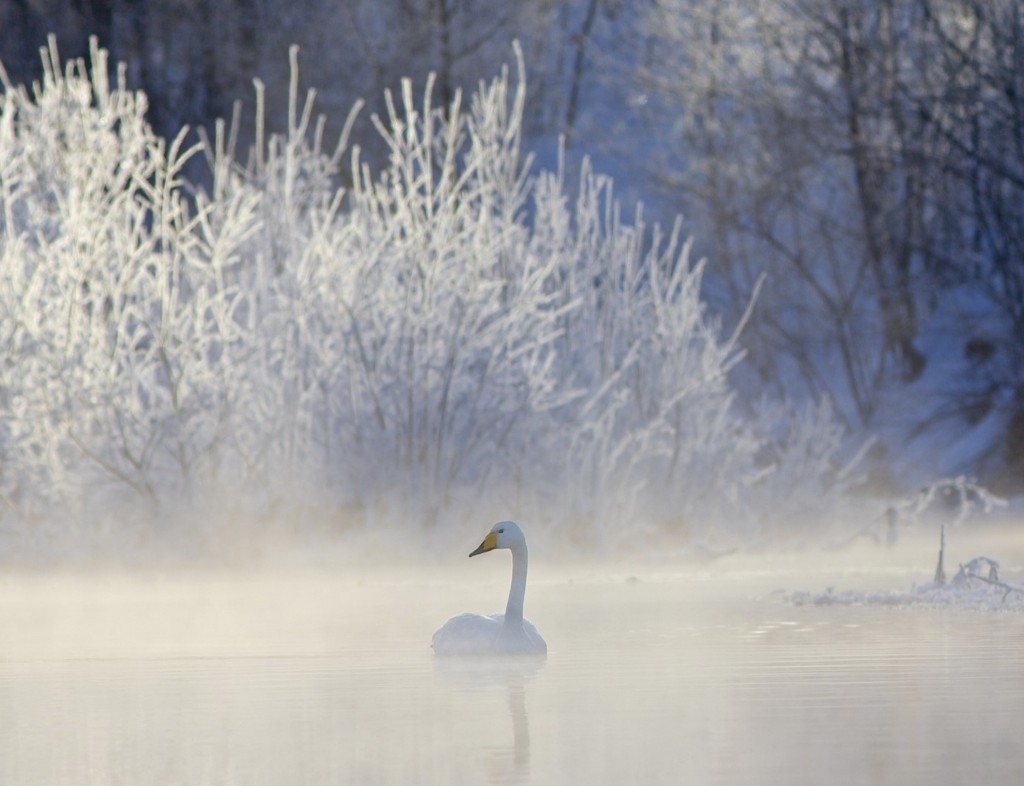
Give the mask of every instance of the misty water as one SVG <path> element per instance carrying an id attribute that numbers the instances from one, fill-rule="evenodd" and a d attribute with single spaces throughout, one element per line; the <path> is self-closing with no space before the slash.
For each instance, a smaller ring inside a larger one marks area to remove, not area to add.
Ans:
<path id="1" fill-rule="evenodd" d="M 452 614 L 501 610 L 508 579 L 506 555 L 466 560 L 383 568 L 6 573 L 0 581 L 0 782 L 16 784 L 288 784 L 460 783 L 931 784 L 1024 782 L 1024 753 L 1019 724 L 1024 715 L 1024 613 L 874 605 L 798 606 L 786 603 L 779 590 L 837 586 L 905 587 L 917 577 L 904 563 L 866 569 L 797 557 L 749 559 L 712 567 L 645 560 L 632 565 L 550 564 L 535 560 L 525 609 L 550 645 L 546 660 L 437 659 L 429 648 L 431 633 Z"/>

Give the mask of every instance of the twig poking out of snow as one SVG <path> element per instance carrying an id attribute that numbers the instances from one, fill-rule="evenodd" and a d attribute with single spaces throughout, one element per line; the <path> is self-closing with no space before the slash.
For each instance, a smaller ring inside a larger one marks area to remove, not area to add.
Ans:
<path id="1" fill-rule="evenodd" d="M 934 582 L 939 585 L 945 584 L 946 578 L 944 566 L 945 544 L 945 523 L 940 528 L 940 546 L 938 554 L 938 561 L 934 577 Z"/>

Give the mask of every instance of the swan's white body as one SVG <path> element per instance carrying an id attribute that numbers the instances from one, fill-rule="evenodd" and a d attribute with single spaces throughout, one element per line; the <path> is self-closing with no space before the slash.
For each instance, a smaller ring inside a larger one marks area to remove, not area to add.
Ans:
<path id="1" fill-rule="evenodd" d="M 494 525 L 479 547 L 471 553 L 470 557 L 495 549 L 506 548 L 512 552 L 512 579 L 505 613 L 486 616 L 471 614 L 461 614 L 449 620 L 433 635 L 432 646 L 437 655 L 480 655 L 503 654 L 538 655 L 546 654 L 546 644 L 534 626 L 523 617 L 528 561 L 528 553 L 525 536 L 515 522 L 503 521 Z"/>

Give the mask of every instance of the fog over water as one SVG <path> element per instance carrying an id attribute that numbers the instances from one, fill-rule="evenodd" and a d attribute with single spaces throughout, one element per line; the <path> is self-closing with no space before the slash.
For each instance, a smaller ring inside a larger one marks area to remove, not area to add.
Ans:
<path id="1" fill-rule="evenodd" d="M 489 613 L 503 609 L 508 583 L 507 553 L 465 559 L 466 548 L 447 556 L 341 559 L 336 569 L 296 562 L 255 567 L 8 571 L 0 579 L 0 690 L 0 781 L 19 784 L 198 783 L 588 783 L 933 784 L 1018 782 L 1024 770 L 1016 726 L 1024 710 L 1024 677 L 1019 667 L 1024 617 L 1017 602 L 995 611 L 952 605 L 793 605 L 784 593 L 799 589 L 903 590 L 929 581 L 934 553 L 924 539 L 888 551 L 866 546 L 844 552 L 731 556 L 704 564 L 648 555 L 625 560 L 534 555 L 525 610 L 549 643 L 547 659 L 441 659 L 430 651 L 430 636 L 449 616 L 466 611 Z M 1000 554 L 1006 578 L 1022 575 L 1024 541 L 1001 533 L 957 531 L 956 547 Z"/>

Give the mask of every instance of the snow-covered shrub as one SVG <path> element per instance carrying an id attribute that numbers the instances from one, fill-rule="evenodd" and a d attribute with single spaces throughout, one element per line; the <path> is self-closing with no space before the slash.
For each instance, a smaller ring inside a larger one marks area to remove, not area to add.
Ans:
<path id="1" fill-rule="evenodd" d="M 704 263 L 690 260 L 690 243 L 682 241 L 678 225 L 665 237 L 658 226 L 649 229 L 639 208 L 630 225 L 622 220 L 609 179 L 597 175 L 584 165 L 572 207 L 565 199 L 567 189 L 560 172 L 541 175 L 537 187 L 538 209 L 534 225 L 535 243 L 555 237 L 565 259 L 560 282 L 563 298 L 580 304 L 566 312 L 557 346 L 565 367 L 565 375 L 583 394 L 575 403 L 560 435 L 567 443 L 555 452 L 567 458 L 562 493 L 572 499 L 571 509 L 586 520 L 625 536 L 638 513 L 640 524 L 654 520 L 696 533 L 734 507 L 755 445 L 734 413 L 725 373 L 740 357 L 734 337 L 724 339 L 699 297 Z"/>
<path id="2" fill-rule="evenodd" d="M 331 392 L 327 404 L 334 435 L 347 446 L 339 470 L 359 488 L 395 484 L 402 493 L 411 493 L 430 512 L 458 485 L 487 483 L 489 477 L 517 462 L 551 409 L 567 400 L 556 373 L 554 345 L 560 313 L 574 304 L 557 303 L 558 256 L 538 254 L 528 246 L 529 232 L 523 221 L 527 179 L 517 154 L 523 95 L 517 95 L 507 117 L 496 119 L 505 111 L 507 83 L 504 78 L 481 88 L 468 115 L 463 113 L 458 99 L 442 111 L 431 106 L 428 91 L 422 107 L 416 107 L 409 82 L 403 85 L 401 110 L 389 99 L 389 117 L 376 122 L 391 151 L 389 166 L 376 177 L 365 167 L 357 169 L 336 245 L 317 271 L 315 310 L 329 317 L 339 352 L 334 364 L 320 370 Z"/>
<path id="3" fill-rule="evenodd" d="M 199 470 L 218 451 L 235 391 L 236 355 L 244 328 L 235 313 L 243 292 L 228 281 L 223 269 L 235 263 L 231 253 L 253 217 L 241 214 L 231 226 L 232 237 L 218 245 L 208 233 L 208 215 L 190 209 L 182 192 L 181 168 L 194 151 L 183 149 L 184 132 L 170 144 L 154 135 L 144 120 L 145 96 L 127 91 L 122 70 L 113 89 L 109 86 L 104 52 L 94 47 L 91 73 L 78 61 L 62 72 L 55 50 L 45 62 L 43 80 L 29 92 L 5 84 L 0 132 L 0 222 L 0 333 L 3 442 L 0 446 L 5 499 L 16 507 L 35 507 L 138 495 L 154 503 L 183 489 L 180 482 Z"/>
<path id="4" fill-rule="evenodd" d="M 122 70 L 111 86 L 104 52 L 94 47 L 91 70 L 76 62 L 62 70 L 54 52 L 32 93 L 5 84 L 0 124 L 0 489 L 6 509 L 19 515 L 70 504 L 83 516 L 122 500 L 157 507 L 218 496 L 264 504 L 289 498 L 434 523 L 471 511 L 486 517 L 520 515 L 554 525 L 568 518 L 606 542 L 637 528 L 659 524 L 697 537 L 724 523 L 749 523 L 771 487 L 790 486 L 794 472 L 820 472 L 834 449 L 834 426 L 823 411 L 800 427 L 794 446 L 825 445 L 796 471 L 758 472 L 755 461 L 767 430 L 737 417 L 726 374 L 741 357 L 735 335 L 725 336 L 700 299 L 703 263 L 693 261 L 677 226 L 667 234 L 645 224 L 641 210 L 623 222 L 609 181 L 584 168 L 578 184 L 566 184 L 563 170 L 539 172 L 520 148 L 526 86 L 520 57 L 517 81 L 506 72 L 480 86 L 468 104 L 432 105 L 430 84 L 420 101 L 408 81 L 375 124 L 391 153 L 386 167 L 373 172 L 352 148 L 349 188 L 339 186 L 346 139 L 327 152 L 310 94 L 301 106 L 295 77 L 285 134 L 265 138 L 261 100 L 254 148 L 242 162 L 225 124 L 195 149 L 184 147 L 185 131 L 168 144 L 145 124 L 145 96 L 127 91 Z M 210 163 L 210 180 L 204 188 L 183 179 L 184 164 L 199 153 Z"/>

